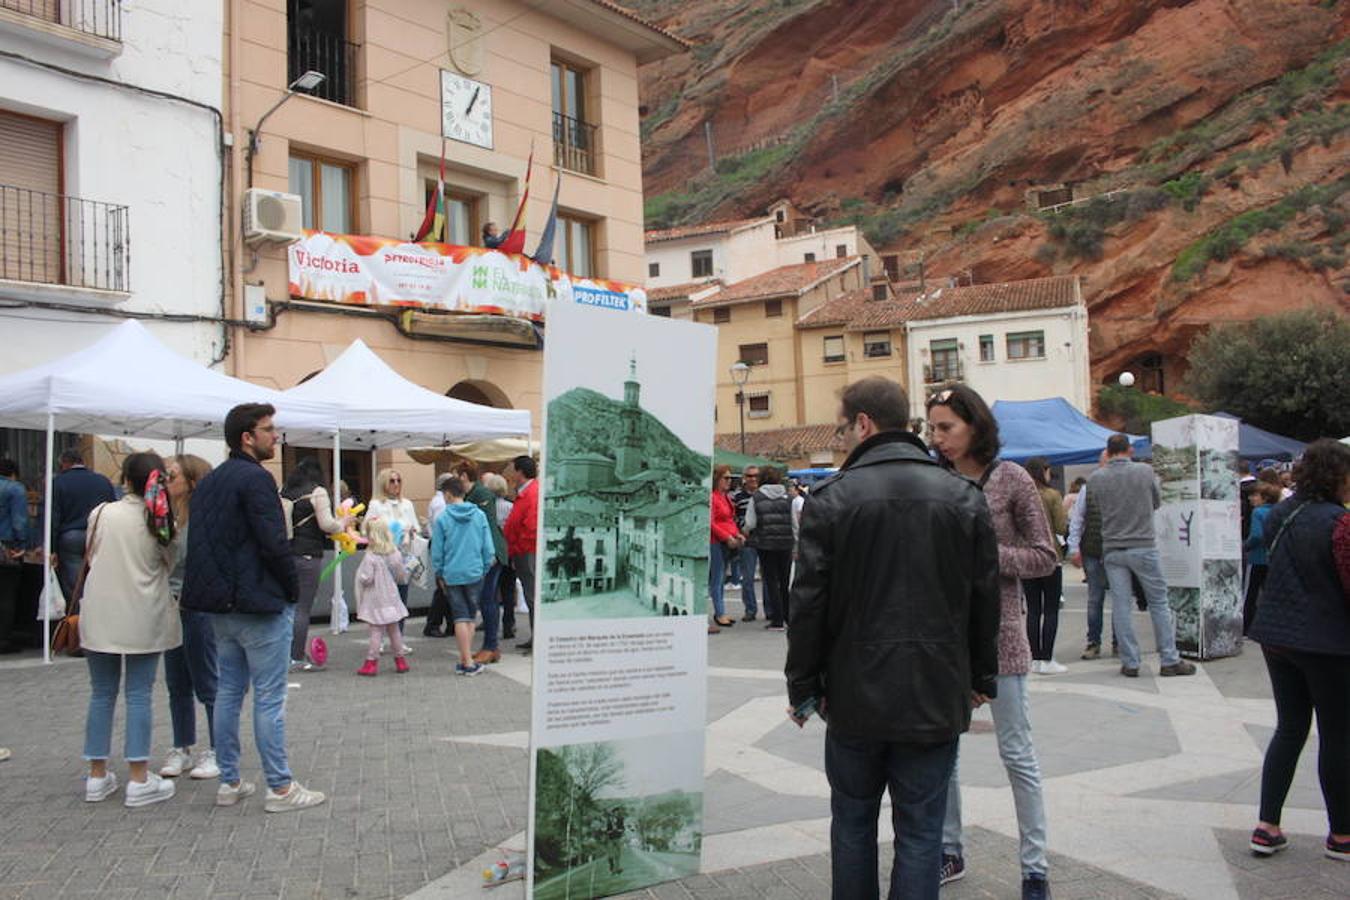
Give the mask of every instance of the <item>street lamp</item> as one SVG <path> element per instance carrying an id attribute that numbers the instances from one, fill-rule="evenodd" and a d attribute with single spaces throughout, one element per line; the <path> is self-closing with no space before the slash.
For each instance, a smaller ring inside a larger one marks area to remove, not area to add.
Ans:
<path id="1" fill-rule="evenodd" d="M 246 150 L 248 186 L 252 186 L 253 176 L 253 160 L 260 148 L 260 132 L 264 123 L 277 109 L 291 98 L 298 91 L 311 92 L 327 79 L 325 74 L 314 70 L 307 70 L 290 83 L 282 97 L 264 113 L 253 129 L 249 130 Z"/>
<path id="2" fill-rule="evenodd" d="M 740 437 L 740 451 L 743 456 L 746 452 L 745 429 L 745 415 L 744 408 L 745 398 L 743 389 L 748 380 L 750 373 L 750 366 L 742 361 L 738 361 L 730 367 L 730 374 L 737 388 L 735 398 L 739 413 Z"/>

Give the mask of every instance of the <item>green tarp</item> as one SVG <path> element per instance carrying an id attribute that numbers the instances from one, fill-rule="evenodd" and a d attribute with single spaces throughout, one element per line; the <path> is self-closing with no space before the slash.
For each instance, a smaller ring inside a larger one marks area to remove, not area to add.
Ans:
<path id="1" fill-rule="evenodd" d="M 714 465 L 729 465 L 734 473 L 740 473 L 748 466 L 754 466 L 762 468 L 766 466 L 778 466 L 779 464 L 773 460 L 745 455 L 716 446 L 714 454 Z"/>

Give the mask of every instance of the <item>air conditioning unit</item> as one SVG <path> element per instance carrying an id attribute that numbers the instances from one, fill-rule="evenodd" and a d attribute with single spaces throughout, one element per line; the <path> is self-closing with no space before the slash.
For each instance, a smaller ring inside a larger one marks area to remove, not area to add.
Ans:
<path id="1" fill-rule="evenodd" d="M 243 214 L 243 229 L 245 242 L 251 245 L 261 243 L 289 243 L 302 239 L 302 198 L 297 195 L 255 188 L 245 191 Z"/>

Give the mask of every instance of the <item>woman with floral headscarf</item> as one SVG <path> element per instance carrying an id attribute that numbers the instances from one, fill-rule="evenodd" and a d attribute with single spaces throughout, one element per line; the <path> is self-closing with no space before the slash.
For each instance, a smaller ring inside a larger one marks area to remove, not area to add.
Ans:
<path id="1" fill-rule="evenodd" d="M 125 495 L 116 502 L 102 504 L 90 513 L 83 594 L 80 603 L 79 631 L 92 685 L 86 722 L 84 758 L 90 763 L 84 800 L 98 803 L 118 790 L 117 777 L 108 770 L 114 710 L 120 686 L 126 699 L 124 755 L 130 771 L 124 804 L 135 808 L 165 801 L 174 795 L 174 783 L 148 771 L 152 726 L 152 689 L 161 653 L 181 645 L 181 628 L 177 605 L 170 593 L 169 577 L 175 563 L 175 529 L 163 460 L 155 453 L 135 453 L 126 458 L 121 472 Z"/>

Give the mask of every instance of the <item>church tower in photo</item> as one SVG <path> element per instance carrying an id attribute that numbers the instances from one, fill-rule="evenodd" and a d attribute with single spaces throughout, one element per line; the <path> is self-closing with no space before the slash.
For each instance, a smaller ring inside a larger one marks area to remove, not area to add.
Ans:
<path id="1" fill-rule="evenodd" d="M 616 474 L 621 479 L 630 479 L 641 472 L 641 445 L 639 432 L 641 420 L 640 397 L 640 385 L 637 380 L 636 371 L 636 359 L 633 355 L 630 359 L 630 370 L 628 379 L 624 382 L 624 405 L 621 411 L 621 426 L 616 449 Z"/>

